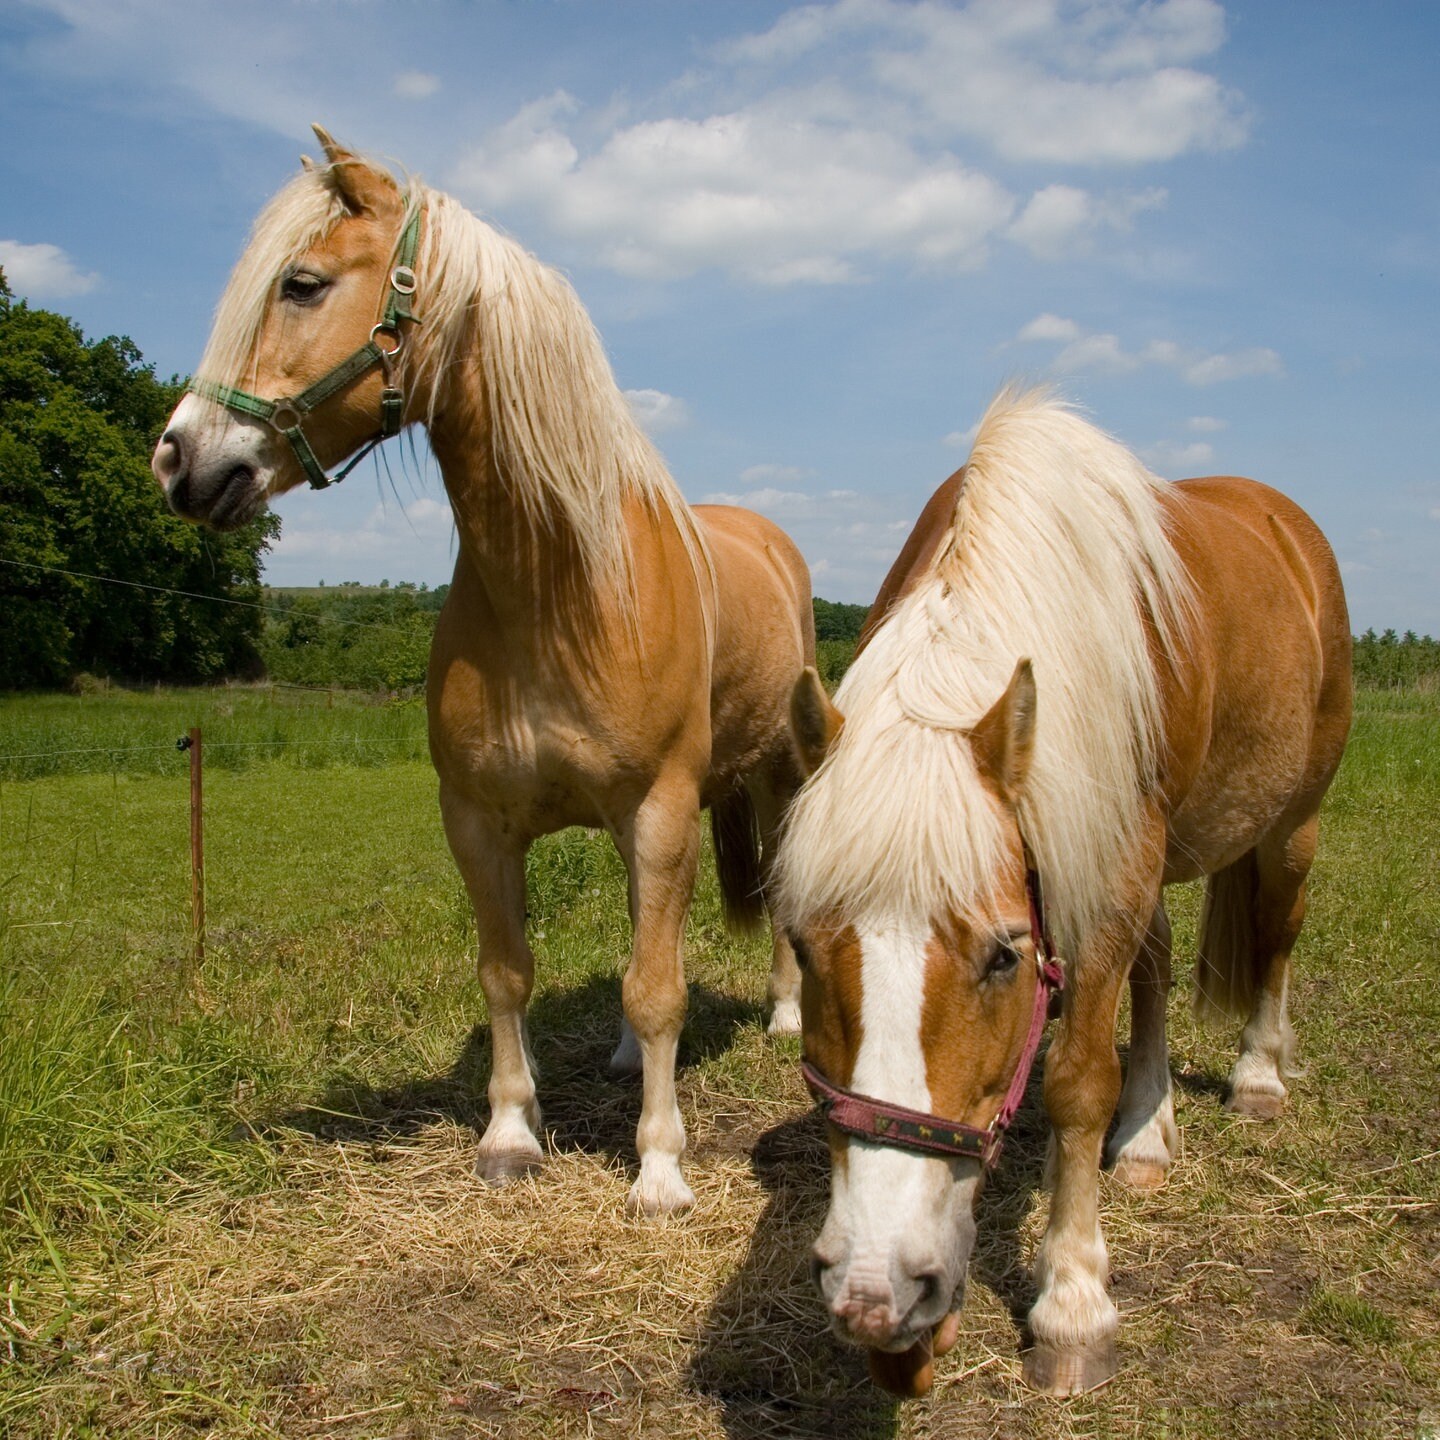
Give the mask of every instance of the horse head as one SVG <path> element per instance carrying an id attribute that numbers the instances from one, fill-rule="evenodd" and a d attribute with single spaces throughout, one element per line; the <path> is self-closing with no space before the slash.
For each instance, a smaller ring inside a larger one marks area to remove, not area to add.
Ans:
<path id="1" fill-rule="evenodd" d="M 874 1378 L 899 1393 L 920 1394 L 931 1384 L 930 1357 L 953 1344 L 975 1230 L 974 1209 L 986 1168 L 1028 1072 L 1045 1010 L 1036 990 L 1043 945 L 1015 810 L 1029 771 L 1035 732 L 1035 686 L 1029 662 L 1022 659 L 1002 696 L 974 726 L 945 739 L 968 750 L 975 780 L 972 799 L 988 813 L 951 817 L 951 822 L 993 832 L 985 881 L 969 906 L 948 905 L 930 914 L 888 906 L 855 878 L 849 903 L 844 882 L 829 885 L 819 909 L 789 887 L 780 901 L 803 974 L 802 1013 L 807 1075 L 827 1114 L 832 1162 L 831 1204 L 813 1251 L 812 1274 L 839 1337 L 869 1349 Z M 826 757 L 851 738 L 812 670 L 805 673 L 791 698 L 792 733 L 811 788 L 831 779 Z"/>
<path id="2" fill-rule="evenodd" d="M 309 165 L 263 211 L 224 294 L 198 375 L 174 412 L 153 454 L 152 469 L 175 513 L 221 530 L 235 528 L 257 515 L 272 498 L 306 481 L 319 487 L 329 483 L 326 467 L 399 430 L 407 400 L 399 388 L 399 359 L 412 322 L 413 264 L 421 217 L 390 177 L 339 145 L 317 125 L 327 164 Z"/>

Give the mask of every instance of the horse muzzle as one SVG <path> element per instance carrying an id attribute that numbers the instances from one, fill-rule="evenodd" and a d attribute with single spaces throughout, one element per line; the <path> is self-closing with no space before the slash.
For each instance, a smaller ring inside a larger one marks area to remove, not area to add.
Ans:
<path id="1" fill-rule="evenodd" d="M 192 428 L 183 423 L 178 410 L 154 450 L 150 465 L 172 511 L 181 517 L 220 531 L 235 530 L 264 510 L 270 489 L 261 467 L 251 453 L 243 427 L 227 427 L 218 436 L 211 427 Z"/>
<path id="2" fill-rule="evenodd" d="M 958 1304 L 963 1294 L 966 1268 L 974 1236 L 973 1221 L 954 1228 L 947 1237 L 925 1242 L 913 1236 L 888 1247 L 857 1250 L 823 1232 L 812 1253 L 811 1272 L 837 1335 L 848 1343 L 890 1353 L 902 1353 L 930 1334 Z"/>

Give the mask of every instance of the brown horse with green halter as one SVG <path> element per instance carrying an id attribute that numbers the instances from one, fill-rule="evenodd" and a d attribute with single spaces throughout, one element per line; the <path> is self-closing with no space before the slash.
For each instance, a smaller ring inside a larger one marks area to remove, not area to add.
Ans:
<path id="1" fill-rule="evenodd" d="M 485 1180 L 500 1184 L 541 1164 L 541 1120 L 525 1022 L 535 960 L 526 931 L 525 854 L 536 837 L 576 824 L 609 831 L 629 870 L 633 947 L 623 984 L 624 1029 L 612 1065 L 644 1075 L 631 1208 L 648 1213 L 676 1210 L 694 1200 L 679 1167 L 685 1138 L 673 1078 L 686 1001 L 681 944 L 698 861 L 700 808 L 710 806 L 726 914 L 742 926 L 764 919 L 763 896 L 780 814 L 800 780 L 786 722 L 789 692 L 815 653 L 808 572 L 792 542 L 765 518 L 734 508 L 688 506 L 620 393 L 589 318 L 565 280 L 440 192 L 413 182 L 407 189 L 318 130 L 327 160 L 296 178 L 264 210 L 221 302 L 197 380 L 173 416 L 152 462 L 173 508 L 190 519 L 231 528 L 298 483 L 329 484 L 326 468 L 412 423 L 425 424 L 454 512 L 458 542 L 454 579 L 436 628 L 427 681 L 430 738 L 445 832 L 473 903 L 493 1047 L 489 1113 L 476 1167 Z M 777 932 L 773 944 L 771 1030 L 797 1030 L 799 977 L 787 939 Z"/>
<path id="2" fill-rule="evenodd" d="M 934 1357 L 955 1343 L 980 1183 L 1022 1091 L 1045 1011 L 1051 943 L 1064 965 L 1063 1003 L 1043 1074 L 1051 1126 L 1049 1221 L 1038 1250 L 1024 1377 L 1057 1395 L 1090 1389 L 1115 1373 L 1117 1320 L 1097 1204 L 1104 1142 L 1117 1179 L 1144 1189 L 1162 1184 L 1178 1148 L 1164 1028 L 1171 959 L 1163 887 L 1206 876 L 1196 1001 L 1203 1012 L 1244 1022 L 1226 1103 L 1242 1115 L 1271 1118 L 1283 1108 L 1294 1040 L 1286 1007 L 1290 954 L 1300 929 L 1321 801 L 1341 759 L 1351 714 L 1350 632 L 1338 569 L 1322 534 L 1293 502 L 1254 481 L 1225 477 L 1164 484 L 1126 450 L 1044 394 L 1003 394 L 985 415 L 969 463 L 933 496 L 878 595 L 853 665 L 831 704 L 812 672 L 796 687 L 792 722 L 810 777 L 791 809 L 780 854 L 777 905 L 804 969 L 802 1008 L 807 1074 L 831 1123 L 831 1205 L 814 1250 L 814 1275 L 837 1333 L 869 1349 L 875 1377 L 903 1395 L 928 1389 Z M 1123 1087 L 1113 1032 L 1127 978 L 1134 1020 Z"/>

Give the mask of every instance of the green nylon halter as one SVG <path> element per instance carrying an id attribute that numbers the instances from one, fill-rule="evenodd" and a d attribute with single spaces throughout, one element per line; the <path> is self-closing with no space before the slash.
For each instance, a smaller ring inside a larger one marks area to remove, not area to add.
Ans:
<path id="1" fill-rule="evenodd" d="M 265 421 L 288 441 L 312 488 L 320 489 L 343 480 L 379 443 L 400 433 L 405 395 L 394 383 L 392 362 L 403 346 L 401 321 L 420 322 L 410 305 L 417 286 L 414 265 L 418 250 L 423 211 L 418 205 L 402 231 L 389 281 L 384 310 L 365 345 L 296 396 L 270 400 L 202 379 L 193 379 L 186 389 L 200 397 L 219 403 L 234 412 Z M 380 400 L 380 432 L 332 476 L 327 475 L 302 430 L 303 420 L 326 401 L 377 367 L 383 370 L 386 382 Z M 381 333 L 393 337 L 393 348 L 386 349 L 376 342 Z"/>

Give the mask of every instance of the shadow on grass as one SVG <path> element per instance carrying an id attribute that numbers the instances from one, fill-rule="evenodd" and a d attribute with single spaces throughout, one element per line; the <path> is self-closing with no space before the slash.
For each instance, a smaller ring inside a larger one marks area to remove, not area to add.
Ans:
<path id="1" fill-rule="evenodd" d="M 727 1436 L 742 1440 L 784 1436 L 796 1440 L 875 1440 L 895 1434 L 898 1403 L 870 1383 L 863 1353 L 837 1343 L 827 1329 L 823 1310 L 808 1280 L 809 1250 L 823 1220 L 829 1189 L 829 1153 L 819 1116 L 812 1113 L 783 1122 L 761 1134 L 754 1147 L 752 1169 L 771 1197 L 755 1226 L 745 1258 L 716 1298 L 706 1316 L 689 1366 L 688 1386 L 718 1404 Z"/>
<path id="2" fill-rule="evenodd" d="M 594 975 L 577 985 L 538 992 L 529 1009 L 529 1032 L 539 1071 L 537 1090 L 547 1136 L 555 1149 L 598 1153 L 635 1163 L 635 1131 L 640 1109 L 640 1078 L 611 1076 L 607 1066 L 619 1034 L 621 1006 L 619 977 Z M 479 1023 L 469 1032 L 449 1070 L 382 1087 L 349 1078 L 332 1082 L 317 1101 L 275 1118 L 272 1126 L 323 1140 L 379 1144 L 411 1135 L 439 1119 L 470 1128 L 480 1137 L 488 1114 L 486 1093 L 491 1061 L 489 1026 Z M 689 1013 L 680 1048 L 680 1070 L 729 1050 L 741 1028 L 759 1022 L 762 1008 L 692 983 L 689 993 Z"/>
<path id="3" fill-rule="evenodd" d="M 769 1199 L 751 1235 L 745 1257 L 703 1318 L 688 1370 L 687 1388 L 717 1405 L 727 1436 L 740 1440 L 777 1436 L 803 1440 L 887 1440 L 898 1432 L 900 1404 L 870 1382 L 864 1354 L 833 1339 L 808 1277 L 809 1253 L 828 1204 L 830 1157 L 821 1122 L 813 1112 L 784 1121 L 754 1138 L 752 1166 Z M 638 1077 L 613 1078 L 606 1067 L 620 1027 L 620 982 L 615 976 L 593 976 L 578 985 L 541 992 L 530 1007 L 530 1030 L 540 1071 L 538 1093 L 551 1146 L 622 1159 L 633 1170 L 640 1092 Z M 482 1130 L 491 1051 L 487 1026 L 475 1026 L 447 1071 L 383 1088 L 352 1081 L 333 1084 L 318 1102 L 277 1118 L 277 1126 L 322 1140 L 382 1144 L 442 1120 Z M 1041 1184 L 1047 1131 L 1040 1100 L 1041 1066 L 1037 1065 L 1024 1107 L 1010 1133 L 1002 1163 L 985 1188 L 979 1207 L 979 1234 L 969 1282 L 986 1286 L 1001 1299 L 1014 1319 L 1017 1355 L 1023 1340 L 1023 1318 L 1035 1298 L 1019 1234 Z M 740 1029 L 761 1023 L 763 1007 L 693 985 L 680 1068 L 720 1055 L 734 1045 Z M 743 1121 L 725 1147 L 752 1143 Z M 963 1342 L 939 1373 L 964 1365 Z"/>
<path id="4" fill-rule="evenodd" d="M 704 1321 L 687 1377 L 695 1391 L 718 1402 L 727 1434 L 733 1440 L 783 1436 L 803 1440 L 886 1440 L 897 1433 L 902 1406 L 870 1381 L 863 1352 L 839 1343 L 831 1334 L 808 1275 L 810 1250 L 828 1206 L 830 1158 L 822 1123 L 814 1112 L 766 1130 L 755 1143 L 752 1168 L 771 1197 L 754 1228 L 746 1257 L 713 1304 Z M 1024 1107 L 1011 1130 L 1002 1162 L 985 1186 L 979 1206 L 977 1243 L 969 1271 L 969 1284 L 983 1284 L 1002 1300 L 1014 1321 L 1016 1355 L 1024 1342 L 1024 1318 L 1035 1297 L 1019 1234 L 1041 1186 L 1048 1129 L 1041 1107 L 1039 1066 Z M 964 1341 L 940 1366 L 939 1375 L 965 1364 Z"/>

